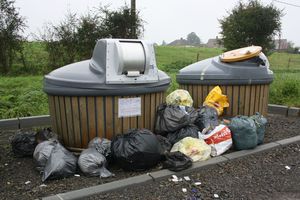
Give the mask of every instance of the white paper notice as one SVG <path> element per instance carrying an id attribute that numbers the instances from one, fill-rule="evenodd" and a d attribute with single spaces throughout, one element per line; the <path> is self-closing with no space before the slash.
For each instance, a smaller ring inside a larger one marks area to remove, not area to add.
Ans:
<path id="1" fill-rule="evenodd" d="M 118 116 L 119 118 L 124 117 L 140 116 L 141 114 L 141 98 L 139 97 L 135 97 L 137 98 L 122 98 L 118 99 Z"/>

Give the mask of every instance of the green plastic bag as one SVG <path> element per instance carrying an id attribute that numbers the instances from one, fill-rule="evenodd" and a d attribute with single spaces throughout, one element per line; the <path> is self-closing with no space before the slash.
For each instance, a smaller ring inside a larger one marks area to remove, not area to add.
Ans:
<path id="1" fill-rule="evenodd" d="M 228 126 L 231 131 L 232 135 L 233 143 L 235 149 L 239 150 L 252 149 L 256 147 L 257 145 L 257 139 L 256 126 L 254 120 L 246 116 L 239 116 L 232 118 L 230 123 Z"/>
<path id="2" fill-rule="evenodd" d="M 257 143 L 258 145 L 263 143 L 264 142 L 265 128 L 266 130 L 267 119 L 262 115 L 258 112 L 256 114 L 250 117 L 250 118 L 254 120 L 257 130 L 256 129 L 258 139 Z"/>

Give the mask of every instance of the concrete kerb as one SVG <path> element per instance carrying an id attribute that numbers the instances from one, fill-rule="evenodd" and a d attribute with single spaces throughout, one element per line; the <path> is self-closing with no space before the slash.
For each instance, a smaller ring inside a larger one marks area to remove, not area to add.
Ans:
<path id="1" fill-rule="evenodd" d="M 15 129 L 19 129 L 19 119 L 17 118 L 14 118 L 10 119 L 6 119 L 0 120 L 0 130 Z"/>
<path id="2" fill-rule="evenodd" d="M 41 115 L 43 116 L 39 116 L 25 117 L 19 118 L 20 128 L 30 128 L 36 126 L 41 126 L 50 125 L 51 123 L 51 119 L 49 115 Z"/>
<path id="3" fill-rule="evenodd" d="M 274 142 L 282 146 L 287 146 L 285 145 L 291 144 L 295 142 L 300 141 L 300 135 L 296 136 L 289 138 L 281 140 Z"/>
<path id="4" fill-rule="evenodd" d="M 290 117 L 299 117 L 300 115 L 300 108 L 294 107 L 289 107 L 288 110 L 287 115 Z"/>
<path id="5" fill-rule="evenodd" d="M 273 148 L 278 147 L 281 145 L 279 144 L 274 142 L 270 142 L 272 143 L 269 143 L 257 146 L 255 149 L 247 150 L 243 150 L 235 152 L 228 154 L 222 155 L 226 158 L 230 160 L 236 159 L 239 158 L 253 154 L 269 150 Z"/>
<path id="6" fill-rule="evenodd" d="M 288 108 L 287 106 L 279 105 L 272 104 L 268 104 L 268 112 L 272 114 L 278 114 L 282 115 L 287 116 L 288 112 Z"/>
<path id="7" fill-rule="evenodd" d="M 119 190 L 124 188 L 133 186 L 139 184 L 139 185 L 147 183 L 151 181 L 159 181 L 165 178 L 169 177 L 174 174 L 178 175 L 182 175 L 190 173 L 204 168 L 209 166 L 214 165 L 225 162 L 235 159 L 262 152 L 278 147 L 283 146 L 300 141 L 300 136 L 290 138 L 286 139 L 261 145 L 251 150 L 244 150 L 227 154 L 222 156 L 215 157 L 206 161 L 194 163 L 192 167 L 186 170 L 179 172 L 173 172 L 166 169 L 155 172 L 148 174 L 141 175 L 129 178 L 108 183 L 104 184 L 72 191 L 51 196 L 43 198 L 45 200 L 63 200 L 80 199 L 88 197 L 93 195 Z"/>
<path id="8" fill-rule="evenodd" d="M 25 128 L 29 128 L 41 126 L 46 126 L 51 125 L 51 120 L 50 115 L 40 115 L 42 116 L 38 116 L 24 117 L 18 118 L 6 119 L 0 120 L 0 130 L 15 130 Z"/>
<path id="9" fill-rule="evenodd" d="M 283 115 L 289 117 L 300 117 L 300 108 L 294 107 L 283 106 L 283 105 L 268 104 L 268 112 L 271 114 L 278 114 Z"/>

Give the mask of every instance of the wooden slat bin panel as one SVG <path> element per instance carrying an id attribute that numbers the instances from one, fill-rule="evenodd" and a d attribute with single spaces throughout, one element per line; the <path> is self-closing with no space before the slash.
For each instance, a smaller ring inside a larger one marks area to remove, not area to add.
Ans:
<path id="1" fill-rule="evenodd" d="M 82 97 L 74 96 L 70 97 L 58 96 L 48 96 L 49 100 L 49 106 L 52 122 L 53 129 L 58 135 L 62 143 L 68 148 L 72 150 L 80 150 L 86 148 L 90 140 L 97 136 L 112 139 L 117 134 L 121 134 L 126 132 L 131 128 L 146 128 L 154 132 L 154 130 L 156 111 L 159 104 L 163 103 L 165 99 L 165 93 L 162 92 L 148 94 L 131 96 L 112 96 Z M 141 99 L 141 116 L 133 117 L 126 117 L 118 118 L 118 100 L 121 98 L 134 98 L 139 96 Z"/>
<path id="2" fill-rule="evenodd" d="M 252 115 L 259 112 L 266 116 L 267 114 L 267 110 L 269 90 L 269 85 L 220 85 L 222 90 L 223 94 L 227 95 L 231 107 L 224 109 L 224 116 L 248 115 Z M 192 97 L 194 101 L 194 107 L 202 106 L 203 102 L 210 91 L 215 85 L 178 85 L 182 89 L 188 90 Z"/>

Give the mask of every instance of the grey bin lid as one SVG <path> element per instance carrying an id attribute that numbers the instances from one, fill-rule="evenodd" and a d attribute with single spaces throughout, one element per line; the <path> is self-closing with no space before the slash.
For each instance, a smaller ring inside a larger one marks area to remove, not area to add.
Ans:
<path id="1" fill-rule="evenodd" d="M 222 62 L 218 56 L 200 61 L 190 65 L 180 70 L 176 77 L 178 84 L 189 84 L 212 85 L 240 85 L 263 84 L 270 84 L 273 80 L 273 72 L 269 68 L 269 62 L 266 56 L 262 53 L 257 57 L 243 61 L 228 63 Z"/>
<path id="2" fill-rule="evenodd" d="M 122 60 L 122 57 L 113 51 L 117 46 L 120 39 L 102 39 L 97 42 L 94 50 L 93 57 L 89 60 L 73 63 L 57 69 L 53 71 L 44 77 L 44 91 L 48 94 L 62 96 L 118 96 L 135 95 L 158 92 L 166 91 L 170 83 L 170 77 L 165 73 L 157 69 L 153 46 L 142 41 L 138 40 L 121 40 L 125 43 L 130 43 L 129 46 L 133 46 L 138 42 L 139 48 L 136 50 L 132 50 L 133 54 L 139 53 L 140 55 L 145 54 L 145 56 L 141 58 L 136 58 L 130 54 L 130 51 L 126 53 L 126 57 L 121 65 L 118 60 Z M 115 69 L 106 70 L 108 69 L 107 63 L 112 64 L 107 59 L 114 60 Z M 111 46 L 111 55 L 109 55 L 109 51 L 106 50 Z M 134 69 L 132 74 L 129 70 L 127 73 L 126 69 L 130 70 Z M 114 76 L 109 79 L 108 74 Z"/>

